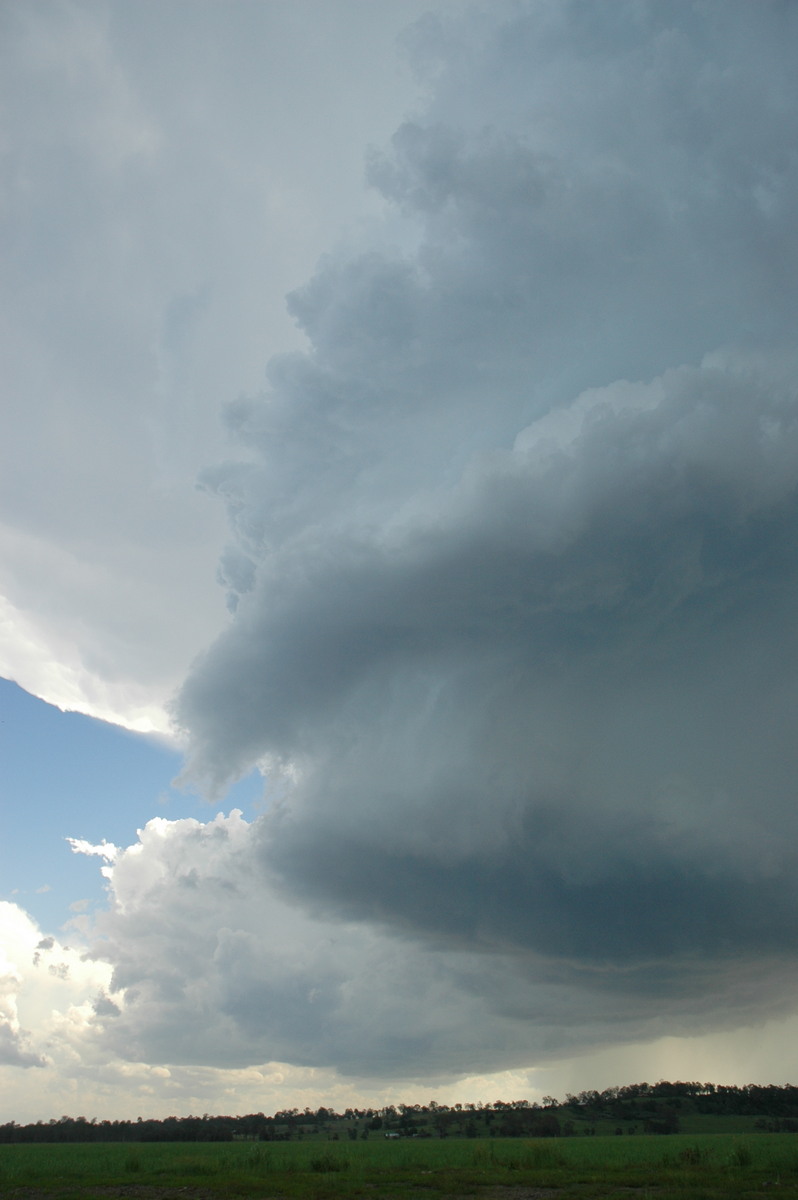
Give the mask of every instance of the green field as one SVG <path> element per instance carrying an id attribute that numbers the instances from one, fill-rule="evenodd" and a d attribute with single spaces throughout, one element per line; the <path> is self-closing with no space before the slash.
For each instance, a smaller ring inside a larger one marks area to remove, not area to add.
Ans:
<path id="1" fill-rule="evenodd" d="M 511 1139 L 370 1141 L 353 1143 L 186 1143 L 5 1145 L 0 1147 L 0 1196 L 7 1200 L 49 1196 L 64 1199 L 114 1196 L 158 1200 L 199 1197 L 322 1198 L 340 1196 L 395 1200 L 433 1200 L 437 1197 L 488 1197 L 492 1200 L 568 1200 L 572 1198 L 683 1198 L 760 1197 L 771 1188 L 777 1197 L 798 1197 L 798 1138 L 794 1134 L 603 1137 L 530 1140 Z"/>

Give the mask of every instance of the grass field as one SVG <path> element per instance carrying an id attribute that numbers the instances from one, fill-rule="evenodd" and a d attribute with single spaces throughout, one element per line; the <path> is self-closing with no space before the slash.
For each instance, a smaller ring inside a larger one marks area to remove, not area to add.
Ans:
<path id="1" fill-rule="evenodd" d="M 51 1196 L 60 1200 L 116 1196 L 158 1198 L 224 1197 L 299 1198 L 355 1197 L 376 1200 L 433 1200 L 438 1196 L 521 1200 L 591 1198 L 718 1200 L 722 1197 L 760 1197 L 771 1188 L 778 1197 L 798 1197 L 798 1136 L 789 1134 L 739 1136 L 721 1134 L 553 1139 L 529 1141 L 496 1139 L 391 1142 L 377 1139 L 355 1143 L 179 1143 L 32 1145 L 0 1146 L 0 1196 L 8 1199 Z"/>

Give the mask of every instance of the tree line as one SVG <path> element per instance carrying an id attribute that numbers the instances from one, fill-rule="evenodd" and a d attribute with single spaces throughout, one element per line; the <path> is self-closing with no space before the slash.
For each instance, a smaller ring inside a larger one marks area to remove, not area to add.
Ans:
<path id="1" fill-rule="evenodd" d="M 0 1143 L 61 1142 L 232 1141 L 239 1140 L 284 1141 L 322 1137 L 334 1141 L 387 1135 L 405 1137 L 557 1137 L 591 1133 L 614 1125 L 615 1133 L 670 1133 L 678 1131 L 680 1116 L 692 1113 L 754 1117 L 759 1128 L 769 1131 L 798 1131 L 798 1085 L 717 1085 L 710 1083 L 660 1081 L 568 1094 L 563 1102 L 547 1095 L 541 1103 L 524 1100 L 445 1105 L 436 1103 L 387 1105 L 381 1108 L 347 1108 L 342 1114 L 328 1107 L 282 1110 L 268 1116 L 261 1112 L 239 1116 L 210 1115 L 110 1121 L 67 1116 L 28 1124 L 10 1122 L 0 1125 Z"/>

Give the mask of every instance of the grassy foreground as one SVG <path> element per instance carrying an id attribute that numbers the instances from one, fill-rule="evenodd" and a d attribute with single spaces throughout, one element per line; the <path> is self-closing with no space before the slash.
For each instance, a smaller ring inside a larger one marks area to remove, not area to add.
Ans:
<path id="1" fill-rule="evenodd" d="M 351 1144 L 329 1143 L 269 1144 L 259 1143 L 14 1145 L 0 1147 L 0 1197 L 50 1196 L 70 1200 L 77 1197 L 140 1196 L 153 1200 L 170 1196 L 307 1198 L 352 1197 L 431 1200 L 439 1196 L 544 1199 L 625 1197 L 680 1198 L 762 1197 L 763 1190 L 773 1188 L 777 1197 L 798 1197 L 798 1136 L 787 1134 L 741 1136 L 720 1134 L 553 1139 L 525 1141 L 516 1139 L 389 1141 L 375 1139 Z"/>

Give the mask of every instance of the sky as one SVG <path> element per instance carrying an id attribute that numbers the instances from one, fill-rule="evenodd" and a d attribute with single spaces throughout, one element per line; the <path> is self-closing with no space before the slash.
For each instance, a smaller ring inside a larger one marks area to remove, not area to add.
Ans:
<path id="1" fill-rule="evenodd" d="M 0 217 L 5 267 L 0 292 L 3 403 L 0 407 L 0 1120 L 155 1115 L 525 1098 L 662 1078 L 786 1084 L 798 1078 L 798 821 L 795 804 L 798 697 L 798 361 L 794 333 L 798 280 L 798 5 L 789 0 L 261 0 L 126 5 L 123 0 L 10 0 L 0 8 Z"/>

